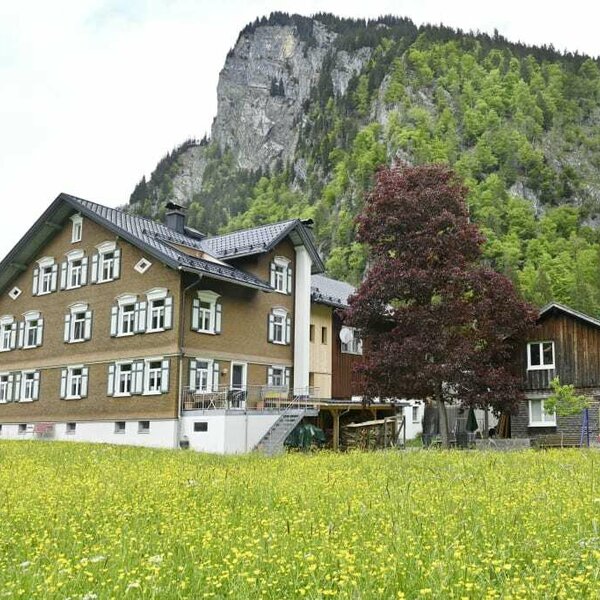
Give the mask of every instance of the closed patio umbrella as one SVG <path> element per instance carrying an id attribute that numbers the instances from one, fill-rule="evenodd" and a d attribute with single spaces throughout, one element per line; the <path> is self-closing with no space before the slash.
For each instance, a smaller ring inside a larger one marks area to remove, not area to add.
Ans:
<path id="1" fill-rule="evenodd" d="M 473 433 L 479 428 L 475 414 L 475 411 L 473 407 L 470 407 L 469 409 L 466 426 L 466 430 L 471 433 Z"/>

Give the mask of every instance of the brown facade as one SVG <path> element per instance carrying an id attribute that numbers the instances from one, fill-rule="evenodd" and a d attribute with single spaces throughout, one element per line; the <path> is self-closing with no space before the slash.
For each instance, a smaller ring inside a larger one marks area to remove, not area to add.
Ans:
<path id="1" fill-rule="evenodd" d="M 362 359 L 361 355 L 346 353 L 342 352 L 341 340 L 339 336 L 342 326 L 341 320 L 334 312 L 333 323 L 332 348 L 332 399 L 349 399 L 353 396 L 358 395 L 358 391 L 353 376 L 353 367 Z"/>
<path id="2" fill-rule="evenodd" d="M 39 311 L 44 322 L 42 346 L 35 348 L 0 352 L 0 372 L 15 372 L 34 368 L 40 372 L 38 400 L 0 404 L 0 423 L 75 420 L 79 421 L 176 418 L 178 411 L 180 385 L 187 386 L 189 378 L 189 357 L 203 357 L 220 361 L 221 384 L 229 384 L 230 360 L 247 363 L 247 385 L 263 385 L 267 384 L 267 367 L 274 364 L 291 367 L 293 363 L 293 322 L 291 343 L 287 345 L 270 344 L 267 339 L 267 318 L 272 307 L 283 307 L 293 316 L 294 295 L 264 292 L 207 278 L 200 278 L 171 269 L 88 218 L 84 218 L 82 242 L 71 243 L 71 223 L 68 219 L 63 227 L 0 297 L 0 317 L 11 314 L 19 322 L 27 311 Z M 68 251 L 81 249 L 89 259 L 96 251 L 96 245 L 113 240 L 121 251 L 120 277 L 114 281 L 98 284 L 88 284 L 73 290 L 60 290 L 41 296 L 32 294 L 33 271 L 39 258 L 50 256 L 60 265 Z M 173 327 L 163 332 L 138 334 L 127 337 L 110 337 L 111 309 L 121 294 L 137 295 L 140 299 L 152 288 L 166 288 L 173 301 Z M 169 392 L 153 395 L 136 395 L 128 397 L 111 397 L 107 395 L 108 367 L 116 360 L 144 359 L 152 357 L 169 359 Z M 219 292 L 222 306 L 222 332 L 218 335 L 202 334 L 191 330 L 192 301 L 198 289 Z M 73 303 L 86 303 L 93 314 L 91 340 L 67 344 L 63 338 L 64 318 Z M 60 399 L 61 369 L 74 365 L 85 365 L 89 370 L 88 396 L 77 401 Z M 238 262 L 240 267 L 268 282 L 270 262 L 274 256 L 286 256 L 294 268 L 295 252 L 292 244 L 286 238 L 270 253 Z M 133 268 L 143 256 L 153 264 L 143 275 Z M 16 300 L 9 298 L 8 291 L 16 285 L 23 291 Z"/>

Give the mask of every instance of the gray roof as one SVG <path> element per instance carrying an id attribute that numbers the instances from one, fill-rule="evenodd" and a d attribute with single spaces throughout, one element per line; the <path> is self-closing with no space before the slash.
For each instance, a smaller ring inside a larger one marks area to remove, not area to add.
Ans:
<path id="1" fill-rule="evenodd" d="M 600 320 L 578 311 L 567 306 L 556 302 L 551 302 L 540 309 L 539 315 L 539 319 L 550 315 L 555 312 L 562 312 L 596 327 L 600 327 Z"/>
<path id="2" fill-rule="evenodd" d="M 318 274 L 311 277 L 311 296 L 313 301 L 319 303 L 328 305 L 340 308 L 344 308 L 348 306 L 348 298 L 357 290 L 353 286 L 345 282 L 329 278 L 323 275 Z"/>

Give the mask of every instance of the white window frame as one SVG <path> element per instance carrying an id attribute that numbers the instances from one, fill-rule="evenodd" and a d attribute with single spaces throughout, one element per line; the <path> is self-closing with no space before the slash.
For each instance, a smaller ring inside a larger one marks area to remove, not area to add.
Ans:
<path id="1" fill-rule="evenodd" d="M 555 349 L 555 345 L 554 341 L 546 340 L 541 341 L 531 342 L 527 343 L 527 370 L 550 370 L 555 368 L 556 358 Z M 543 347 L 544 344 L 551 344 L 552 352 L 552 364 L 544 364 L 543 361 L 544 358 Z M 532 365 L 531 360 L 531 348 L 534 346 L 539 346 L 540 357 L 541 365 Z"/>
<path id="2" fill-rule="evenodd" d="M 20 386 L 20 396 L 18 399 L 19 402 L 33 402 L 36 398 L 36 385 L 39 385 L 39 375 L 36 376 L 36 370 L 25 370 L 21 371 Z"/>
<path id="3" fill-rule="evenodd" d="M 213 380 L 214 360 L 210 359 L 200 358 L 195 358 L 196 362 L 196 373 L 194 385 L 194 393 L 209 393 L 213 391 Z M 199 364 L 202 363 L 207 363 L 206 374 L 206 389 L 201 389 L 198 385 L 199 378 L 200 374 L 205 369 L 200 369 Z"/>
<path id="4" fill-rule="evenodd" d="M 168 290 L 164 288 L 155 288 L 145 293 L 148 301 L 147 308 L 147 320 L 146 333 L 161 332 L 166 330 L 166 314 L 167 308 L 166 303 L 166 299 L 168 295 Z M 152 325 L 154 314 L 162 315 L 162 327 L 153 327 Z M 156 301 L 161 301 L 164 303 L 159 307 L 154 306 Z"/>
<path id="5" fill-rule="evenodd" d="M 114 388 L 114 397 L 129 397 L 133 395 L 134 387 L 134 366 L 133 361 L 115 361 Z M 122 392 L 120 389 L 121 377 L 125 373 L 129 374 L 128 380 L 129 382 L 129 391 Z M 130 367 L 124 371 L 123 367 Z"/>
<path id="6" fill-rule="evenodd" d="M 361 339 L 357 328 L 344 326 L 348 329 L 352 331 L 353 336 L 352 340 L 348 343 L 341 342 L 341 347 L 340 345 L 341 352 L 346 354 L 361 355 L 363 354 L 362 343 L 362 339 Z"/>
<path id="7" fill-rule="evenodd" d="M 151 358 L 144 358 L 144 364 L 143 395 L 159 395 L 163 393 L 162 390 L 163 385 L 162 378 L 163 375 L 162 370 L 163 357 L 155 357 Z M 153 372 L 158 370 L 159 374 L 159 388 L 158 390 L 150 388 L 151 377 Z M 151 363 L 159 363 L 160 365 L 159 369 L 150 369 Z"/>
<path id="8" fill-rule="evenodd" d="M 97 266 L 96 279 L 94 283 L 100 284 L 110 282 L 116 280 L 119 276 L 115 274 L 118 270 L 119 274 L 121 269 L 116 267 L 117 261 L 120 261 L 120 253 L 117 253 L 117 246 L 115 241 L 106 241 L 96 246 L 97 251 Z M 110 277 L 106 278 L 104 276 L 104 268 L 107 261 L 106 255 L 112 253 L 114 255 L 108 260 L 113 264 L 110 268 Z"/>
<path id="9" fill-rule="evenodd" d="M 61 277 L 61 288 L 68 290 L 79 288 L 87 284 L 87 275 L 88 261 L 86 258 L 83 250 L 72 250 L 66 254 L 66 264 L 63 262 L 63 267 L 66 271 Z M 76 271 L 78 274 L 78 280 L 73 284 L 73 276 Z M 80 263 L 79 265 L 75 265 L 76 261 Z"/>
<path id="10" fill-rule="evenodd" d="M 135 335 L 136 331 L 135 325 L 136 317 L 136 312 L 138 309 L 137 304 L 138 300 L 137 295 L 129 294 L 121 294 L 117 299 L 118 308 L 117 315 L 117 326 L 116 337 L 123 337 Z M 126 332 L 124 327 L 125 319 L 124 320 L 125 314 L 131 315 L 131 330 Z M 125 313 L 125 308 L 129 306 L 133 306 L 133 310 Z"/>
<path id="11" fill-rule="evenodd" d="M 287 257 L 277 256 L 272 260 L 270 283 L 276 292 L 287 295 L 291 293 L 290 284 L 290 277 L 289 273 L 291 268 L 291 261 Z"/>
<path id="12" fill-rule="evenodd" d="M 286 379 L 289 367 L 287 367 L 284 365 L 270 365 L 267 374 L 267 386 L 277 389 L 289 389 L 289 381 L 287 386 L 286 384 Z M 275 371 L 280 371 L 281 377 L 281 384 L 275 383 Z"/>
<path id="13" fill-rule="evenodd" d="M 419 417 L 419 406 L 414 404 L 411 408 L 411 419 L 413 424 L 418 424 L 422 421 Z"/>
<path id="14" fill-rule="evenodd" d="M 152 266 L 152 262 L 145 258 L 141 258 L 136 264 L 134 267 L 134 270 L 141 274 L 143 274 Z"/>
<path id="15" fill-rule="evenodd" d="M 6 315 L 0 318 L 0 352 L 7 352 L 13 350 L 16 346 L 16 328 L 12 326 L 15 324 L 15 318 L 11 315 Z M 5 345 L 5 340 L 8 340 L 8 346 Z"/>
<path id="16" fill-rule="evenodd" d="M 38 334 L 38 330 L 43 327 L 43 321 L 39 312 L 40 311 L 29 311 L 23 314 L 24 318 L 22 348 L 27 349 L 35 348 L 41 345 L 41 334 Z M 29 343 L 29 336 L 33 331 L 34 343 L 32 344 Z M 32 328 L 32 322 L 35 322 L 35 326 Z"/>
<path id="17" fill-rule="evenodd" d="M 289 314 L 287 310 L 282 308 L 274 308 L 271 312 L 273 322 L 272 337 L 272 343 L 280 345 L 285 345 L 291 343 L 287 338 L 287 321 Z M 281 339 L 277 339 L 276 333 L 281 326 Z M 277 323 L 279 319 L 281 322 Z"/>
<path id="18" fill-rule="evenodd" d="M 69 327 L 67 343 L 79 343 L 91 340 L 92 313 L 89 309 L 88 305 L 83 303 L 76 303 L 69 306 L 70 313 L 66 316 L 69 318 Z M 75 338 L 76 323 L 75 319 L 76 315 L 79 315 L 83 313 L 84 317 L 82 323 L 82 337 Z M 86 332 L 88 317 L 90 321 L 90 337 L 86 336 Z"/>
<path id="19" fill-rule="evenodd" d="M 14 376 L 12 378 L 10 372 L 0 372 L 0 403 L 3 404 L 12 401 Z M 1 380 L 6 378 L 5 383 Z"/>
<path id="20" fill-rule="evenodd" d="M 12 300 L 16 300 L 22 293 L 22 290 L 18 287 L 16 286 L 12 288 L 8 294 L 9 296 Z"/>
<path id="21" fill-rule="evenodd" d="M 37 266 L 38 273 L 37 288 L 35 291 L 35 295 L 46 295 L 52 293 L 56 288 L 56 280 L 58 269 L 54 257 L 45 257 L 37 261 L 38 267 Z M 48 283 L 48 289 L 45 289 L 45 283 Z"/>
<path id="22" fill-rule="evenodd" d="M 66 400 L 81 399 L 82 395 L 84 374 L 84 365 L 67 366 L 66 393 L 65 398 Z M 73 388 L 76 381 L 78 385 L 78 393 L 72 393 Z M 75 371 L 79 371 L 81 372 L 75 375 Z"/>
<path id="23" fill-rule="evenodd" d="M 200 333 L 211 334 L 213 335 L 217 333 L 217 304 L 220 297 L 218 293 L 208 290 L 199 290 L 197 293 L 198 304 L 197 325 L 194 330 Z M 201 306 L 201 303 L 206 303 L 210 305 L 208 309 Z M 204 326 L 206 321 L 205 316 L 208 316 L 208 329 Z M 196 317 L 192 316 L 194 320 Z"/>
<path id="24" fill-rule="evenodd" d="M 544 409 L 545 398 L 532 398 L 528 400 L 528 405 L 529 427 L 556 427 L 557 424 L 556 419 L 556 412 L 549 414 Z M 532 415 L 532 402 L 541 402 L 541 407 L 542 421 L 534 421 Z M 547 419 L 543 418 L 547 416 Z"/>
<path id="25" fill-rule="evenodd" d="M 72 224 L 72 228 L 71 243 L 76 243 L 82 241 L 82 237 L 83 217 L 78 213 L 70 217 Z"/>

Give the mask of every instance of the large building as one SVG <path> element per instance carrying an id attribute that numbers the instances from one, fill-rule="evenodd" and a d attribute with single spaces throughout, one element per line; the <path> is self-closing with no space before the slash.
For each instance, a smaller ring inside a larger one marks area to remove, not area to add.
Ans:
<path id="1" fill-rule="evenodd" d="M 185 212 L 176 205 L 167 205 L 166 225 L 61 193 L 0 264 L 0 436 L 13 439 L 44 435 L 52 438 L 172 447 L 188 442 L 193 448 L 216 452 L 244 452 L 262 444 L 275 444 L 304 417 L 319 415 L 318 402 L 335 407 L 352 401 L 351 363 L 361 353 L 360 340 L 349 327 L 340 338 L 341 323 L 335 310 L 345 306 L 352 287 L 322 276 L 323 264 L 314 244 L 309 222 L 292 220 L 209 238 L 185 225 Z"/>

